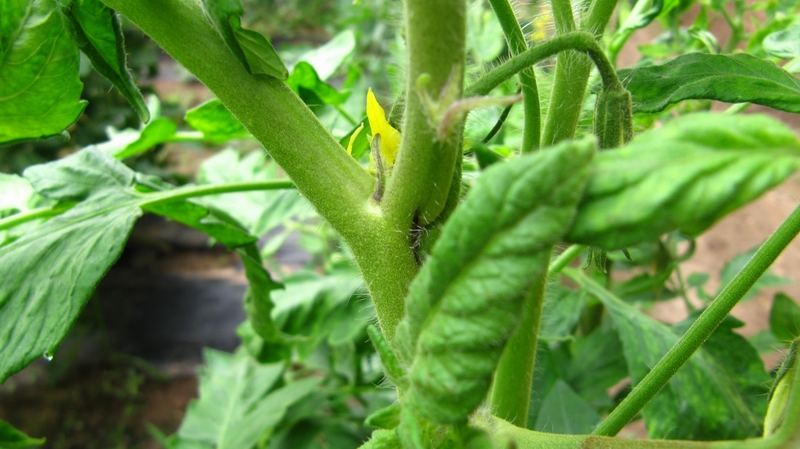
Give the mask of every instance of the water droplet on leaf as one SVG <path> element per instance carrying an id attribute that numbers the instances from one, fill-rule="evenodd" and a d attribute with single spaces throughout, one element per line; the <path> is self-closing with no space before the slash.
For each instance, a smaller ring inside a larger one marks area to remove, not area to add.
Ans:
<path id="1" fill-rule="evenodd" d="M 53 354 L 49 351 L 45 351 L 43 354 L 43 356 L 47 362 L 48 362 L 52 361 L 53 357 Z"/>

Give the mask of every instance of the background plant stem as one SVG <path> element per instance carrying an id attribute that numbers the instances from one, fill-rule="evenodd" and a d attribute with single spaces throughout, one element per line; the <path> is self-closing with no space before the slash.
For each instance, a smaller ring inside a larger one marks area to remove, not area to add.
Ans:
<path id="1" fill-rule="evenodd" d="M 534 69 L 530 68 L 519 73 L 519 80 L 523 95 L 523 103 L 524 119 L 522 152 L 534 151 L 540 147 L 541 131 L 541 115 L 539 94 Z M 516 55 L 528 49 L 528 45 L 516 16 L 508 0 L 490 0 L 491 6 L 503 29 L 511 54 Z"/>
<path id="2" fill-rule="evenodd" d="M 591 67 L 589 60 L 586 56 L 575 52 L 568 54 L 560 55 L 558 59 L 554 84 L 542 139 L 542 144 L 548 146 L 573 137 L 579 120 Z M 579 29 L 590 33 L 597 38 L 601 37 L 616 6 L 616 0 L 595 0 L 592 4 Z M 553 12 L 558 34 L 567 33 L 576 29 L 569 0 L 552 0 Z"/>
<path id="3" fill-rule="evenodd" d="M 616 435 L 667 383 L 712 333 L 738 302 L 763 274 L 800 231 L 800 207 L 798 207 L 764 243 L 745 266 L 701 314 L 679 340 L 633 390 L 595 430 L 593 434 L 611 436 Z M 611 300 L 620 301 L 615 296 L 578 271 L 565 269 L 564 273 L 596 295 L 607 297 Z"/>
<path id="4" fill-rule="evenodd" d="M 145 194 L 148 199 L 141 205 L 151 205 L 156 203 L 174 201 L 196 197 L 219 194 L 252 191 L 256 191 L 286 189 L 291 189 L 295 188 L 294 182 L 287 180 L 271 180 L 269 181 L 255 181 L 235 182 L 222 184 L 202 185 L 194 185 L 182 187 L 171 190 Z"/>

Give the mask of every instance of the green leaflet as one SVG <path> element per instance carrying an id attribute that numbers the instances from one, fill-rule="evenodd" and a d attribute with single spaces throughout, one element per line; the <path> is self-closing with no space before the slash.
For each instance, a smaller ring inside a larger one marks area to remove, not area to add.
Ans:
<path id="1" fill-rule="evenodd" d="M 17 214 L 22 214 L 34 211 L 36 208 L 54 206 L 56 202 L 44 198 L 35 192 L 29 181 L 17 175 L 0 173 L 0 223 L 4 222 L 4 219 L 12 220 L 20 216 Z M 18 225 L 12 230 L 4 230 L 4 226 L 0 225 L 0 246 L 25 233 L 23 229 L 36 224 L 28 221 L 25 226 Z"/>
<path id="2" fill-rule="evenodd" d="M 661 111 L 669 105 L 688 99 L 707 99 L 733 103 L 750 102 L 789 112 L 800 113 L 800 80 L 771 62 L 748 54 L 720 55 L 696 53 L 679 56 L 665 64 L 622 70 L 618 71 L 618 76 L 633 96 L 633 113 L 649 113 Z"/>
<path id="3" fill-rule="evenodd" d="M 45 438 L 32 438 L 12 426 L 8 423 L 0 419 L 0 448 L 7 449 L 23 449 L 35 446 L 42 446 L 45 442 Z"/>
<path id="4" fill-rule="evenodd" d="M 118 88 L 137 113 L 143 122 L 148 122 L 150 118 L 150 113 L 140 91 L 135 85 L 127 69 L 123 35 L 119 19 L 116 13 L 105 5 L 99 0 L 56 0 L 63 23 L 65 29 L 74 43 L 89 59 L 96 70 Z"/>
<path id="5" fill-rule="evenodd" d="M 800 167 L 800 143 L 792 131 L 776 120 L 765 116 L 738 116 L 698 113 L 681 117 L 668 123 L 662 128 L 644 133 L 636 137 L 625 148 L 603 151 L 597 155 L 591 176 L 572 228 L 565 237 L 566 241 L 596 246 L 609 250 L 620 249 L 657 238 L 664 233 L 677 229 L 689 235 L 699 234 L 724 215 L 754 199 L 784 180 Z"/>
<path id="6" fill-rule="evenodd" d="M 244 12 L 239 0 L 203 0 L 207 17 L 217 31 L 231 50 L 250 74 L 264 75 L 284 81 L 288 77 L 288 72 L 280 58 L 269 41 L 260 33 L 242 28 L 240 21 L 240 15 Z"/>
<path id="7" fill-rule="evenodd" d="M 99 190 L 90 197 L 62 215 L 48 221 L 11 243 L 0 248 L 0 270 L 3 274 L 3 283 L 0 292 L 0 345 L 4 348 L 0 363 L 0 382 L 47 352 L 52 354 L 56 346 L 66 334 L 96 285 L 119 256 L 135 221 L 141 214 L 138 204 L 139 198 L 122 189 L 108 188 Z"/>
<path id="8" fill-rule="evenodd" d="M 284 372 L 283 363 L 262 365 L 258 363 L 241 350 L 233 355 L 207 348 L 204 353 L 206 368 L 200 373 L 199 398 L 189 404 L 186 416 L 178 431 L 181 440 L 213 444 L 216 449 L 239 449 L 252 447 L 280 423 L 290 406 L 298 402 L 317 388 L 322 378 L 310 377 L 283 385 L 281 378 Z"/>
<path id="9" fill-rule="evenodd" d="M 144 203 L 142 207 L 145 211 L 157 214 L 174 220 L 201 231 L 230 248 L 234 248 L 254 243 L 258 238 L 251 234 L 240 224 L 224 212 L 212 207 L 206 207 L 187 200 Z"/>
<path id="10" fill-rule="evenodd" d="M 78 52 L 66 33 L 56 10 L 55 0 L 0 0 L 0 82 L 0 144 L 26 139 L 35 139 L 59 134 L 78 119 L 87 103 L 80 100 L 83 85 L 78 77 L 79 61 Z"/>
<path id="11" fill-rule="evenodd" d="M 374 412 L 365 418 L 364 423 L 365 425 L 382 429 L 393 429 L 399 425 L 401 416 L 401 410 L 402 406 L 398 401 L 388 406 Z"/>
<path id="12" fill-rule="evenodd" d="M 185 117 L 186 122 L 194 128 L 203 133 L 204 137 L 216 143 L 223 143 L 233 139 L 245 137 L 249 135 L 242 125 L 218 99 L 212 99 L 194 108 L 187 111 Z"/>
<path id="13" fill-rule="evenodd" d="M 766 408 L 766 387 L 769 377 L 757 352 L 746 340 L 731 330 L 742 324 L 729 316 L 705 343 L 675 375 L 665 387 L 642 410 L 650 438 L 691 439 L 739 439 L 760 435 L 761 420 Z M 603 303 L 619 333 L 630 375 L 634 384 L 638 383 L 677 341 L 691 320 L 674 327 L 670 327 L 651 318 L 619 299 L 592 280 L 573 269 L 565 269 L 564 273 L 579 283 Z"/>
<path id="14" fill-rule="evenodd" d="M 772 33 L 765 37 L 762 44 L 765 51 L 772 56 L 788 59 L 800 57 L 800 20 L 796 16 L 793 23 L 785 29 Z"/>
<path id="15" fill-rule="evenodd" d="M 600 415 L 565 382 L 559 378 L 542 402 L 534 428 L 538 430 L 551 433 L 572 434 L 585 434 L 590 433 L 595 425 L 600 422 Z"/>
<path id="16" fill-rule="evenodd" d="M 254 235 L 262 236 L 291 219 L 303 219 L 313 210 L 307 201 L 294 189 L 284 191 L 255 191 L 206 196 L 196 199 L 197 203 L 225 211 L 242 224 Z M 280 179 L 277 164 L 268 160 L 265 151 L 255 151 L 242 155 L 232 149 L 226 149 L 203 162 L 196 176 L 198 184 L 203 185 L 236 182 Z"/>
<path id="17" fill-rule="evenodd" d="M 508 338 L 517 323 L 523 300 L 532 281 L 546 270 L 552 245 L 560 240 L 573 218 L 575 205 L 580 197 L 595 147 L 593 139 L 565 143 L 546 151 L 524 156 L 506 163 L 498 163 L 485 170 L 462 204 L 448 221 L 429 258 L 412 284 L 406 303 L 406 317 L 398 327 L 396 339 L 402 361 L 409 365 L 410 388 L 403 400 L 426 418 L 439 423 L 461 423 L 482 401 L 490 385 L 491 377 Z"/>
<path id="18" fill-rule="evenodd" d="M 0 289 L 0 347 L 4 348 L 0 363 L 0 382 L 45 353 L 52 353 L 69 329 L 97 284 L 120 254 L 134 223 L 144 208 L 200 229 L 230 247 L 250 244 L 257 239 L 226 215 L 187 201 L 153 202 L 161 192 L 146 194 L 136 191 L 136 173 L 119 161 L 97 149 L 89 148 L 57 161 L 31 167 L 23 174 L 38 193 L 52 200 L 82 200 L 69 211 L 25 232 L 16 240 L 0 248 L 0 270 L 3 274 L 3 283 Z M 269 304 L 268 291 L 277 287 L 262 268 L 246 262 L 246 273 L 258 298 L 260 310 L 258 317 L 262 331 L 269 328 Z"/>
<path id="19" fill-rule="evenodd" d="M 800 307 L 788 296 L 782 293 L 775 294 L 769 319 L 771 332 L 783 345 L 790 345 L 792 341 L 800 337 Z"/>
<path id="20" fill-rule="evenodd" d="M 323 45 L 307 52 L 299 57 L 299 61 L 304 61 L 311 65 L 321 81 L 325 81 L 329 79 L 345 61 L 356 49 L 356 38 L 353 30 L 348 29 L 339 33 L 329 41 Z"/>
<path id="21" fill-rule="evenodd" d="M 302 61 L 296 64 L 291 75 L 286 79 L 286 83 L 303 99 L 305 103 L 311 105 L 320 103 L 333 105 L 335 106 L 343 104 L 348 98 L 350 94 L 349 92 L 339 92 L 331 85 L 321 80 L 317 73 L 311 64 Z"/>
<path id="22" fill-rule="evenodd" d="M 123 147 L 111 152 L 115 157 L 121 160 L 138 155 L 156 146 L 170 141 L 174 138 L 177 131 L 177 125 L 170 119 L 160 117 L 151 120 L 139 131 L 133 131 L 134 135 L 138 134 L 135 139 Z"/>
<path id="23" fill-rule="evenodd" d="M 272 280 L 269 274 L 264 268 L 258 249 L 254 243 L 237 249 L 243 263 L 247 279 L 250 284 L 244 298 L 244 307 L 253 328 L 259 336 L 267 341 L 278 340 L 278 329 L 272 319 L 271 314 L 273 304 L 270 298 L 270 291 L 281 289 L 283 285 Z"/>

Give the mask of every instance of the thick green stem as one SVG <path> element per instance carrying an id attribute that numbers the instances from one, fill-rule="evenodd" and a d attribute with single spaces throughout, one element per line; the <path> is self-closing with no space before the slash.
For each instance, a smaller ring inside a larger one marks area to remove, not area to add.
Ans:
<path id="1" fill-rule="evenodd" d="M 285 83 L 276 79 L 250 75 L 225 44 L 205 17 L 200 2 L 184 0 L 104 0 L 108 6 L 124 15 L 138 26 L 215 93 L 222 102 L 261 143 L 297 185 L 299 191 L 311 201 L 320 213 L 336 227 L 353 224 L 354 211 L 363 211 L 376 181 L 352 159 L 323 127 L 312 113 Z"/>
<path id="2" fill-rule="evenodd" d="M 543 42 L 510 59 L 489 72 L 465 89 L 465 96 L 485 95 L 515 74 L 536 63 L 566 50 L 574 50 L 588 53 L 590 59 L 598 68 L 604 87 L 611 90 L 622 90 L 622 86 L 613 67 L 591 34 L 579 31 L 558 36 Z"/>
<path id="3" fill-rule="evenodd" d="M 406 96 L 401 145 L 381 206 L 389 222 L 398 233 L 409 236 L 412 224 L 426 225 L 434 221 L 441 212 L 447 199 L 456 159 L 461 153 L 461 120 L 450 128 L 454 130 L 446 140 L 437 139 L 436 129 L 421 97 L 423 88 L 435 101 L 439 99 L 442 92 L 448 92 L 445 103 L 457 100 L 461 96 L 465 63 L 466 5 L 464 0 L 405 0 L 404 25 L 408 59 L 405 90 Z M 418 82 L 423 75 L 428 81 L 424 87 L 419 87 Z M 441 104 L 442 109 L 450 104 Z"/>
<path id="4" fill-rule="evenodd" d="M 587 57 L 576 53 L 560 55 L 557 63 L 556 74 L 542 140 L 542 144 L 546 146 L 574 137 L 581 112 L 591 65 Z M 594 0 L 580 28 L 597 38 L 601 36 L 608 23 L 616 5 L 616 0 Z M 553 11 L 557 30 L 559 34 L 568 33 L 575 29 L 571 6 L 568 0 L 553 0 Z"/>
<path id="5" fill-rule="evenodd" d="M 543 273 L 539 278 L 535 279 L 523 306 L 523 310 L 519 325 L 509 340 L 500 360 L 494 377 L 490 399 L 490 408 L 494 415 L 504 419 L 519 427 L 527 427 L 529 403 L 535 366 L 535 362 L 547 280 L 547 273 Z"/>
<path id="6" fill-rule="evenodd" d="M 391 342 L 394 328 L 404 314 L 403 301 L 409 284 L 418 268 L 406 237 L 385 221 L 372 198 L 376 182 L 329 134 L 299 97 L 282 81 L 267 77 L 250 75 L 226 45 L 205 17 L 201 2 L 189 0 L 102 0 L 106 5 L 124 15 L 152 38 L 210 89 L 266 149 L 320 214 L 338 231 L 350 246 L 372 296 L 380 324 Z"/>
<path id="7" fill-rule="evenodd" d="M 705 341 L 739 301 L 763 274 L 800 231 L 800 207 L 798 207 L 756 252 L 750 260 L 718 296 L 702 313 L 680 339 L 632 391 L 595 430 L 593 434 L 612 436 L 617 434 L 667 383 L 670 379 Z M 565 274 L 596 295 L 607 298 L 612 301 L 621 301 L 601 286 L 577 270 L 563 270 Z"/>
<path id="8" fill-rule="evenodd" d="M 530 68 L 522 71 L 519 75 L 520 84 L 523 94 L 524 121 L 522 151 L 526 152 L 535 150 L 540 147 L 541 129 L 541 115 L 539 94 L 534 69 Z M 502 27 L 512 55 L 517 55 L 528 49 L 528 45 L 518 21 L 508 0 L 490 0 L 491 5 Z"/>

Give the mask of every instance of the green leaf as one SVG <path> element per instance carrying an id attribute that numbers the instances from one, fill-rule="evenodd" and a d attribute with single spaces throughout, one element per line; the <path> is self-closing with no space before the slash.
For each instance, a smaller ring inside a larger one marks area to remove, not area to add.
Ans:
<path id="1" fill-rule="evenodd" d="M 33 166 L 25 170 L 24 174 L 38 193 L 52 199 L 60 200 L 79 199 L 85 199 L 94 194 L 107 190 L 133 189 L 135 176 L 134 172 L 122 163 L 94 149 L 79 152 L 55 162 Z"/>
<path id="2" fill-rule="evenodd" d="M 239 60 L 249 73 L 256 75 L 264 75 L 281 80 L 287 79 L 288 72 L 280 58 L 269 41 L 260 33 L 242 28 L 240 20 L 243 10 L 239 0 L 202 0 L 209 20 L 214 27 L 234 54 Z"/>
<path id="3" fill-rule="evenodd" d="M 348 29 L 339 33 L 325 44 L 302 55 L 299 60 L 304 61 L 311 65 L 321 81 L 325 81 L 332 76 L 345 60 L 348 57 L 355 51 L 355 36 L 352 30 Z"/>
<path id="4" fill-rule="evenodd" d="M 784 180 L 800 167 L 800 143 L 793 132 L 777 120 L 759 115 L 741 116 L 698 113 L 680 117 L 660 128 L 639 135 L 622 149 L 602 151 L 597 155 L 591 177 L 572 228 L 565 237 L 566 241 L 600 247 L 609 250 L 625 248 L 646 241 L 656 240 L 663 234 L 677 229 L 688 235 L 698 235 L 723 216 L 759 196 Z"/>
<path id="5" fill-rule="evenodd" d="M 18 214 L 28 212 L 38 207 L 53 206 L 56 202 L 45 198 L 35 192 L 29 181 L 17 175 L 0 173 L 0 220 L 11 217 Z M 10 229 L 0 230 L 0 246 L 5 244 L 24 234 L 30 229 L 38 224 L 42 220 L 32 220 L 19 224 Z"/>
<path id="6" fill-rule="evenodd" d="M 757 246 L 747 251 L 737 255 L 723 266 L 720 276 L 720 287 L 717 294 L 721 293 L 724 287 L 738 274 L 757 251 L 760 248 Z M 742 301 L 755 297 L 763 288 L 780 287 L 790 285 L 795 281 L 788 278 L 779 276 L 768 270 L 762 275 L 741 299 Z"/>
<path id="7" fill-rule="evenodd" d="M 769 377 L 757 352 L 745 339 L 731 330 L 740 324 L 728 318 L 642 411 L 650 438 L 691 439 L 740 439 L 759 435 L 764 411 L 766 406 L 765 395 Z M 674 329 L 651 318 L 625 303 L 595 283 L 582 276 L 576 276 L 586 288 L 603 302 L 618 330 L 633 385 L 637 384 L 677 341 L 688 321 Z"/>
<path id="8" fill-rule="evenodd" d="M 759 354 L 765 354 L 773 352 L 783 347 L 783 343 L 779 341 L 771 331 L 772 330 L 766 329 L 758 332 L 750 336 L 748 340 L 753 347 L 757 350 Z"/>
<path id="9" fill-rule="evenodd" d="M 0 291 L 0 344 L 4 349 L 0 362 L 0 382 L 45 353 L 54 354 L 56 346 L 67 333 L 85 303 L 93 292 L 96 285 L 119 256 L 135 221 L 142 213 L 137 205 L 140 198 L 119 189 L 109 188 L 97 192 L 62 215 L 48 221 L 11 243 L 0 248 L 0 272 L 4 273 L 3 287 Z"/>
<path id="10" fill-rule="evenodd" d="M 42 446 L 45 442 L 45 438 L 31 438 L 24 433 L 18 430 L 5 421 L 0 420 L 0 448 L 7 449 L 22 449 L 34 446 Z"/>
<path id="11" fill-rule="evenodd" d="M 786 29 L 769 34 L 764 40 L 762 44 L 765 51 L 772 56 L 787 59 L 797 58 L 800 57 L 800 19 L 795 18 L 793 24 Z"/>
<path id="12" fill-rule="evenodd" d="M 541 328 L 539 334 L 539 340 L 565 340 L 571 338 L 572 333 L 578 323 L 586 301 L 586 295 L 584 291 L 565 288 L 556 282 L 547 288 L 545 294 L 544 310 L 542 316 Z"/>
<path id="13" fill-rule="evenodd" d="M 173 139 L 177 131 L 177 126 L 172 120 L 165 118 L 155 118 L 147 123 L 138 133 L 138 137 L 134 140 L 126 145 L 119 151 L 112 153 L 116 158 L 121 160 L 141 154 L 150 149 L 158 145 L 169 142 Z"/>
<path id="14" fill-rule="evenodd" d="M 537 348 L 536 356 L 535 369 L 530 398 L 527 423 L 527 428 L 533 428 L 536 423 L 542 403 L 558 379 L 565 379 L 565 374 L 571 360 L 571 355 L 569 351 L 567 342 L 560 342 L 548 343 L 540 341 Z"/>
<path id="15" fill-rule="evenodd" d="M 248 232 L 242 225 L 222 211 L 200 205 L 188 200 L 177 200 L 175 201 L 150 203 L 142 206 L 144 210 L 166 217 L 202 231 L 229 248 L 235 248 L 255 242 L 257 238 Z"/>
<path id="16" fill-rule="evenodd" d="M 378 410 L 367 416 L 364 423 L 368 426 L 386 429 L 392 429 L 398 426 L 400 422 L 401 411 L 401 407 L 400 403 L 394 403 L 386 407 Z"/>
<path id="17" fill-rule="evenodd" d="M 733 103 L 750 102 L 789 112 L 800 113 L 800 80 L 771 62 L 745 53 L 730 55 L 717 55 L 701 53 L 692 53 L 677 57 L 666 64 L 619 70 L 618 75 L 633 96 L 633 113 L 648 113 L 659 112 L 671 104 L 690 99 L 705 99 Z"/>
<path id="18" fill-rule="evenodd" d="M 13 174 L 0 173 L 0 217 L 4 217 L 16 213 L 29 210 L 31 199 L 35 196 L 35 192 L 33 188 L 27 180 L 17 175 Z"/>
<path id="19" fill-rule="evenodd" d="M 291 219 L 304 219 L 313 210 L 309 203 L 295 190 L 256 191 L 206 196 L 197 200 L 198 203 L 225 211 L 246 227 L 253 235 L 262 236 Z M 280 179 L 277 165 L 267 159 L 266 152 L 254 151 L 243 156 L 231 149 L 227 149 L 203 162 L 197 174 L 198 184 L 215 184 L 232 182 Z"/>
<path id="20" fill-rule="evenodd" d="M 800 307 L 789 297 L 782 293 L 777 293 L 774 298 L 769 318 L 771 331 L 778 340 L 787 347 L 797 338 L 800 337 Z"/>
<path id="21" fill-rule="evenodd" d="M 217 449 L 235 449 L 250 448 L 271 431 L 283 418 L 289 406 L 301 400 L 316 388 L 323 379 L 316 377 L 307 378 L 278 387 L 284 368 L 282 363 L 266 365 L 260 365 L 242 351 L 230 354 L 207 348 L 204 352 L 206 367 L 200 372 L 199 399 L 190 402 L 185 418 L 178 431 L 179 438 L 214 444 Z"/>
<path id="22" fill-rule="evenodd" d="M 273 304 L 272 309 L 263 304 L 258 315 L 265 318 L 267 309 L 280 330 L 280 339 L 268 338 L 272 334 L 264 329 L 258 332 L 260 338 L 254 338 L 249 327 L 241 326 L 239 333 L 247 339 L 248 351 L 260 360 L 275 360 L 276 354 L 285 354 L 290 350 L 301 360 L 307 358 L 321 342 L 327 340 L 333 344 L 349 342 L 366 327 L 367 323 L 375 316 L 372 308 L 357 300 L 360 294 L 357 290 L 363 282 L 354 270 L 334 270 L 330 275 L 322 276 L 312 272 L 297 272 L 282 278 L 284 288 L 270 293 Z M 252 320 L 254 310 L 246 308 L 253 324 L 254 329 L 258 322 Z M 275 288 L 265 283 L 267 289 Z"/>
<path id="23" fill-rule="evenodd" d="M 336 106 L 345 102 L 349 96 L 349 92 L 340 93 L 334 88 L 320 79 L 315 70 L 309 63 L 302 61 L 295 65 L 292 75 L 287 78 L 286 83 L 308 104 L 322 103 Z M 303 90 L 313 93 L 318 100 L 311 101 Z"/>
<path id="24" fill-rule="evenodd" d="M 217 143 L 222 143 L 234 139 L 245 137 L 249 135 L 247 131 L 243 126 L 218 99 L 212 99 L 186 112 L 185 119 L 187 123 L 199 131 L 201 131 L 206 138 Z"/>
<path id="25" fill-rule="evenodd" d="M 37 192 L 53 200 L 83 200 L 70 210 L 34 228 L 16 240 L 0 248 L 0 272 L 4 273 L 4 283 L 0 293 L 0 345 L 5 349 L 0 364 L 0 382 L 44 353 L 53 354 L 56 346 L 67 332 L 97 284 L 120 254 L 135 221 L 142 213 L 142 207 L 157 211 L 205 231 L 231 247 L 252 243 L 256 239 L 225 214 L 217 214 L 204 207 L 188 202 L 152 203 L 150 195 L 135 191 L 135 173 L 121 162 L 95 148 L 89 148 L 54 162 L 30 167 L 23 173 Z M 248 278 L 254 277 L 249 269 Z"/>
<path id="26" fill-rule="evenodd" d="M 74 43 L 88 58 L 96 70 L 118 88 L 137 113 L 143 122 L 148 122 L 150 118 L 150 113 L 140 91 L 135 85 L 127 69 L 123 35 L 119 18 L 115 12 L 106 6 L 99 0 L 57 0 L 58 8 L 65 29 Z"/>
<path id="27" fill-rule="evenodd" d="M 571 358 L 564 371 L 564 379 L 579 396 L 592 406 L 598 408 L 611 406 L 611 400 L 607 392 L 608 389 L 628 376 L 627 365 L 623 354 L 621 342 L 616 330 L 600 327 L 588 335 L 580 337 L 574 340 L 570 348 Z"/>
<path id="28" fill-rule="evenodd" d="M 142 200 L 133 190 L 133 172 L 118 161 L 95 150 L 79 152 L 56 162 L 29 167 L 24 175 L 39 193 L 55 200 L 85 199 L 69 211 L 46 222 L 0 249 L 0 272 L 4 272 L 4 283 L 0 293 L 0 345 L 8 350 L 0 360 L 0 382 L 46 352 L 53 354 L 57 345 L 69 329 L 96 285 L 120 254 L 135 221 L 142 214 L 137 204 Z"/>
<path id="29" fill-rule="evenodd" d="M 563 434 L 590 434 L 595 425 L 600 422 L 600 417 L 594 409 L 576 393 L 567 383 L 559 378 L 543 401 L 533 430 Z"/>
<path id="30" fill-rule="evenodd" d="M 260 337 L 269 342 L 278 339 L 278 330 L 270 314 L 274 306 L 270 296 L 270 291 L 281 289 L 283 285 L 272 280 L 268 272 L 264 268 L 257 248 L 254 244 L 237 251 L 241 258 L 245 269 L 245 273 L 250 285 L 245 295 L 245 310 L 252 324 L 253 328 Z"/>
<path id="31" fill-rule="evenodd" d="M 480 404 L 488 390 L 492 375 L 506 342 L 520 315 L 523 301 L 532 281 L 546 272 L 552 245 L 559 241 L 572 219 L 595 148 L 592 139 L 565 143 L 546 151 L 524 156 L 506 163 L 498 163 L 484 171 L 461 205 L 447 222 L 431 254 L 412 283 L 406 302 L 406 317 L 398 326 L 396 340 L 402 361 L 409 365 L 410 387 L 403 400 L 428 420 L 443 423 L 461 422 Z"/>
<path id="32" fill-rule="evenodd" d="M 0 4 L 2 11 L 0 17 L 0 144 L 25 139 L 35 139 L 59 134 L 78 119 L 87 103 L 80 100 L 83 85 L 79 78 L 79 59 L 78 52 L 64 29 L 56 8 L 55 0 L 3 0 Z"/>

